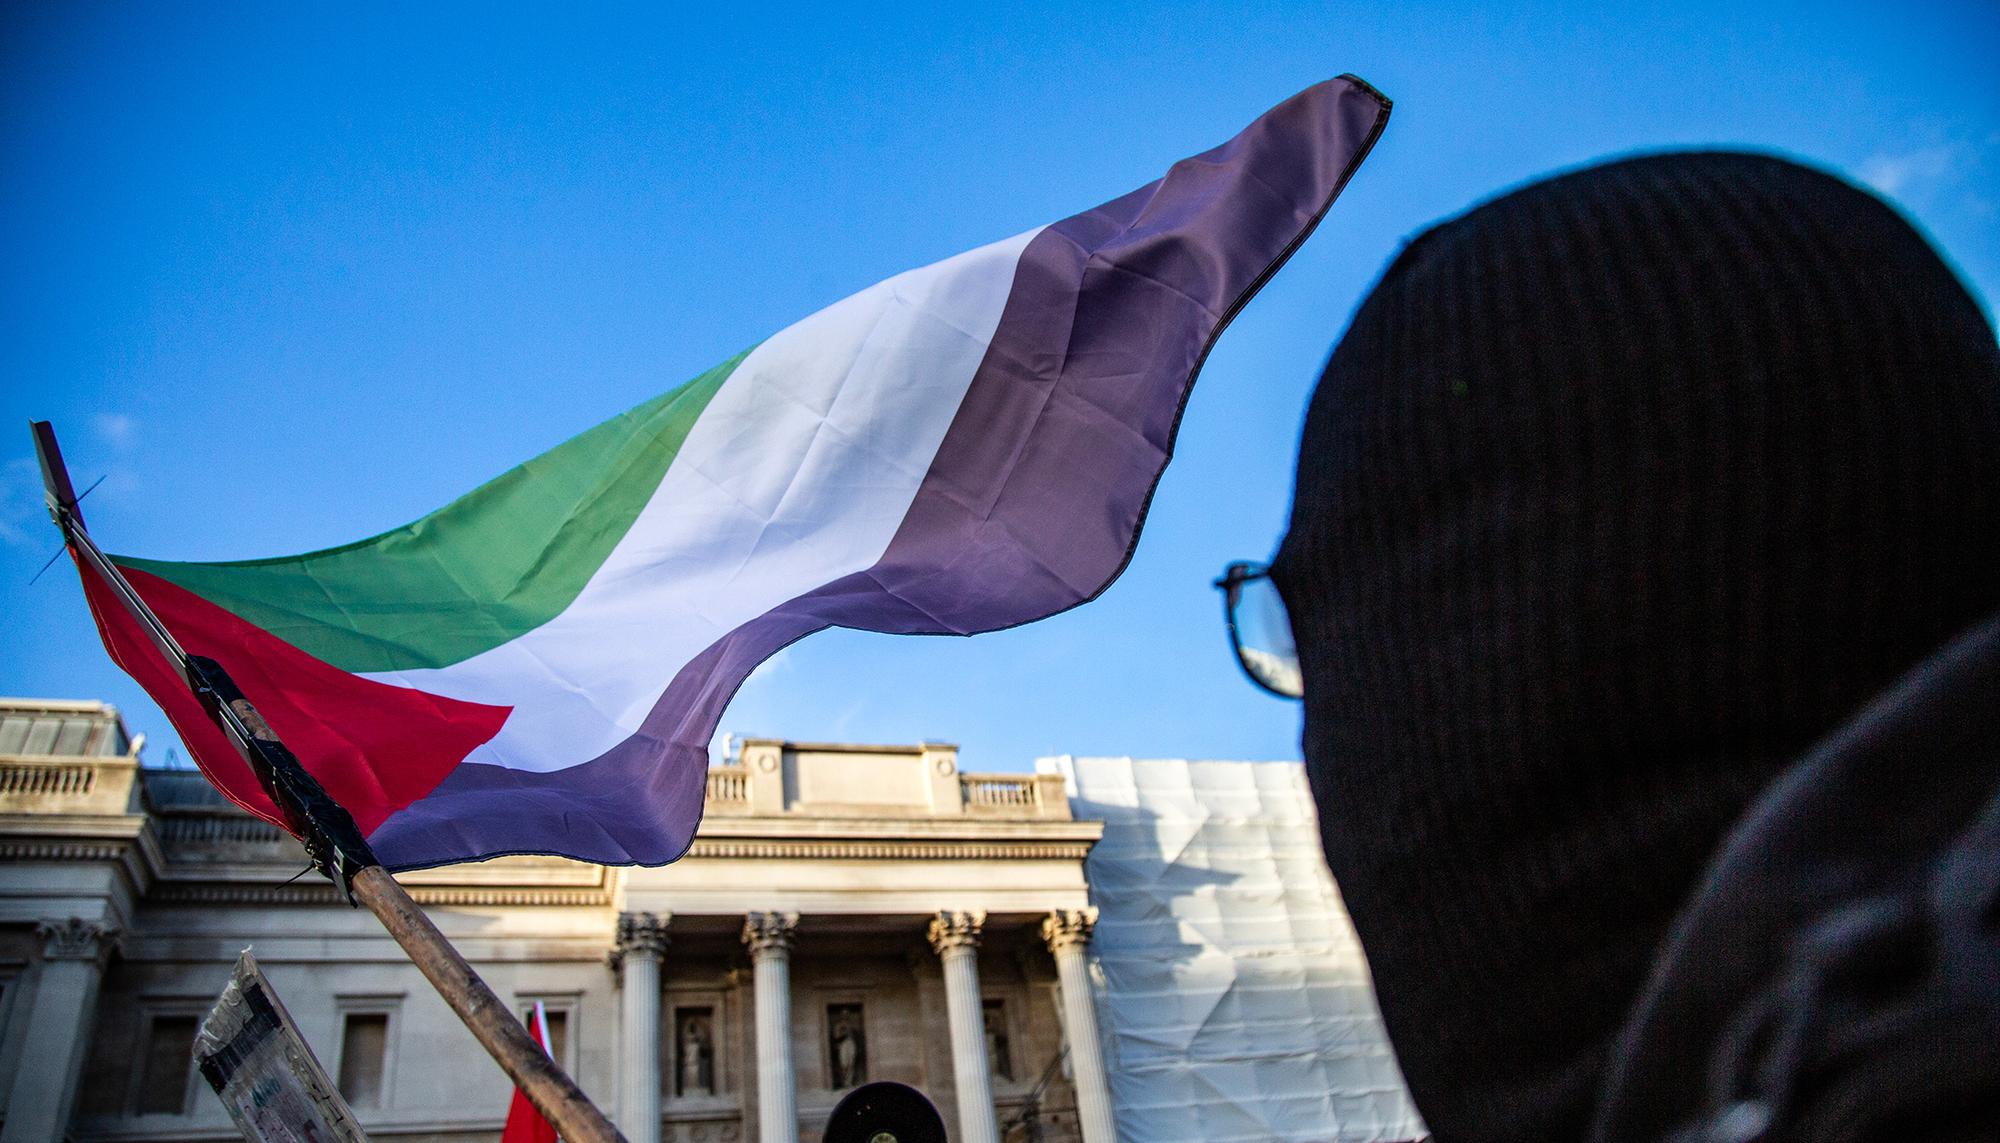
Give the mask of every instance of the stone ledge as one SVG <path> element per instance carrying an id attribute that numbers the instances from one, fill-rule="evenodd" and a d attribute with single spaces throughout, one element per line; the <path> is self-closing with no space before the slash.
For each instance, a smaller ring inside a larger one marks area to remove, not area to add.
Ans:
<path id="1" fill-rule="evenodd" d="M 941 839 L 909 840 L 817 838 L 703 838 L 698 836 L 686 857 L 691 858 L 938 860 L 1003 860 L 1036 859 L 1082 861 L 1092 848 L 1090 840 L 1026 839 L 1012 841 L 997 839 Z"/>
<path id="2" fill-rule="evenodd" d="M 1011 820 L 956 818 L 817 818 L 800 816 L 709 818 L 702 823 L 695 842 L 744 839 L 811 840 L 1086 842 L 1095 842 L 1103 833 L 1103 823 L 1093 820 Z"/>
<path id="3" fill-rule="evenodd" d="M 51 841 L 0 841 L 0 862 L 43 862 L 114 861 L 124 858 L 130 847 L 130 842 L 78 840 Z"/>
<path id="4" fill-rule="evenodd" d="M 279 885 L 200 882 L 157 884 L 148 896 L 148 903 L 163 904 L 290 905 L 345 904 L 345 899 L 331 883 Z M 611 905 L 614 894 L 607 888 L 422 886 L 405 886 L 412 898 L 419 904 L 449 906 L 554 906 L 599 907 Z"/>

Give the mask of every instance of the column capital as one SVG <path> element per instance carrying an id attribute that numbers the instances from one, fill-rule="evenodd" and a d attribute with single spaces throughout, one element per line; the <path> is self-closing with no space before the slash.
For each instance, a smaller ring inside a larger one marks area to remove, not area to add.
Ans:
<path id="1" fill-rule="evenodd" d="M 620 953 L 661 956 L 669 942 L 670 913 L 621 912 L 618 919 L 615 946 Z"/>
<path id="2" fill-rule="evenodd" d="M 740 938 L 749 949 L 753 959 L 772 953 L 788 953 L 794 938 L 794 930 L 800 915 L 795 912 L 752 912 L 747 914 Z"/>
<path id="3" fill-rule="evenodd" d="M 1098 911 L 1094 906 L 1081 909 L 1067 910 L 1053 910 L 1041 923 L 1041 934 L 1051 953 L 1059 952 L 1066 947 L 1087 945 L 1091 938 L 1094 926 L 1098 918 Z"/>
<path id="4" fill-rule="evenodd" d="M 76 917 L 60 920 L 44 920 L 36 925 L 35 934 L 42 943 L 44 960 L 76 960 L 93 962 L 100 966 L 122 945 L 122 932 L 118 927 Z"/>
<path id="5" fill-rule="evenodd" d="M 621 912 L 618 917 L 613 946 L 605 960 L 615 972 L 622 972 L 624 962 L 628 955 L 648 957 L 657 960 L 661 958 L 669 941 L 668 931 L 671 919 L 671 913 Z"/>
<path id="6" fill-rule="evenodd" d="M 979 943 L 986 914 L 984 910 L 959 911 L 951 910 L 940 910 L 931 918 L 927 933 L 929 941 L 936 952 L 942 957 L 948 950 L 961 947 L 976 949 Z"/>

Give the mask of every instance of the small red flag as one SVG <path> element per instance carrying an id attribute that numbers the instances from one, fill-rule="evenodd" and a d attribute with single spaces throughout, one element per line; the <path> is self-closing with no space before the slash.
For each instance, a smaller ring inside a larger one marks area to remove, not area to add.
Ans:
<path id="1" fill-rule="evenodd" d="M 557 1131 L 518 1088 L 514 1093 L 500 1143 L 558 1143 Z M 545 1052 L 550 1052 L 550 1043 L 543 1003 L 537 1000 L 529 1026 L 530 1035 Z"/>

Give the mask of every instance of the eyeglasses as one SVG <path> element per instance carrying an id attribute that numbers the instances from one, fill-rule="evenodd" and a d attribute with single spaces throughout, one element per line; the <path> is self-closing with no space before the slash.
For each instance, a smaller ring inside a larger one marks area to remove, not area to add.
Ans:
<path id="1" fill-rule="evenodd" d="M 1280 697 L 1297 699 L 1303 696 L 1302 674 L 1288 613 L 1265 565 L 1248 562 L 1231 563 L 1214 585 L 1223 592 L 1226 623 L 1233 649 L 1244 672 L 1258 687 Z"/>

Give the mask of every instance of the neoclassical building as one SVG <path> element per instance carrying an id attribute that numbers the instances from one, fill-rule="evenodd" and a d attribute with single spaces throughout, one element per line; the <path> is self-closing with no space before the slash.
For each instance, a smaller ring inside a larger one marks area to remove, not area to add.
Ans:
<path id="1" fill-rule="evenodd" d="M 1064 760 L 1036 774 L 962 774 L 952 745 L 880 747 L 747 740 L 709 774 L 706 818 L 688 856 L 662 869 L 613 869 L 550 858 L 512 858 L 406 874 L 399 878 L 503 998 L 547 1011 L 554 1053 L 634 1143 L 813 1139 L 844 1092 L 873 1079 L 907 1082 L 935 1100 L 957 1143 L 1182 1138 L 1194 1123 L 1242 1122 L 1231 1137 L 1390 1140 L 1420 1135 L 1379 1027 L 1365 971 L 1316 850 L 1294 870 L 1239 840 L 1241 820 L 1173 822 L 1181 794 L 1128 795 L 1130 760 Z M 373 1139 L 490 1141 L 503 1123 L 511 1088 L 371 914 L 347 907 L 281 832 L 224 802 L 196 772 L 144 768 L 115 711 L 99 703 L 0 699 L 0 1141 L 235 1140 L 222 1107 L 189 1069 L 189 1042 L 241 949 L 250 947 Z M 1086 865 L 1109 820 L 1118 833 L 1113 862 Z M 1094 910 L 1088 868 L 1113 885 L 1115 908 Z M 1200 919 L 1250 901 L 1252 923 Z M 1254 921 L 1271 901 L 1291 910 L 1277 927 Z M 1266 1096 L 1303 1075 L 1306 1095 Z M 1106 963 L 1098 945 L 1125 950 L 1123 963 Z"/>
<path id="2" fill-rule="evenodd" d="M 525 1008 L 543 1002 L 558 1056 L 632 1140 L 811 1140 L 845 1089 L 876 1079 L 900 1080 L 927 1092 L 965 1143 L 1014 1138 L 1114 1139 L 1085 953 L 1092 925 L 1082 863 L 1102 827 L 1072 818 L 1059 777 L 961 774 L 953 746 L 857 747 L 750 740 L 709 778 L 707 818 L 689 856 L 667 868 L 618 870 L 547 858 L 513 858 L 410 874 L 401 879 L 498 992 Z M 144 770 L 115 712 L 101 704 L 10 701 L 0 708 L 0 1059 L 5 1142 L 59 1138 L 221 1140 L 236 1137 L 220 1106 L 187 1067 L 187 1044 L 241 948 L 250 946 L 374 1138 L 492 1139 L 507 1111 L 508 1084 L 369 914 L 346 907 L 317 875 L 295 878 L 304 861 L 294 841 L 220 800 L 196 773 Z"/>

